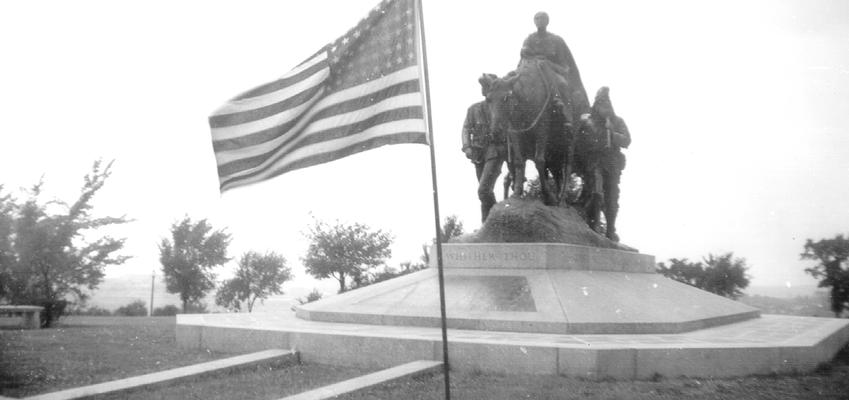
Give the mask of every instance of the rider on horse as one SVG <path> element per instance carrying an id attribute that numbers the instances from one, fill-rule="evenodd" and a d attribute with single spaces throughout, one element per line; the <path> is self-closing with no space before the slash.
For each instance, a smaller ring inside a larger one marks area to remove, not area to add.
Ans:
<path id="1" fill-rule="evenodd" d="M 559 36 L 547 31 L 549 20 L 547 13 L 539 11 L 534 17 L 534 22 L 538 30 L 531 34 L 525 39 L 521 52 L 521 59 L 520 63 L 528 60 L 543 59 L 551 63 L 546 63 L 548 74 L 554 81 L 554 86 L 557 93 L 555 97 L 555 104 L 565 111 L 565 102 L 571 103 L 572 115 L 564 114 L 568 121 L 577 121 L 581 114 L 590 112 L 589 101 L 581 79 L 579 71 L 570 50 L 564 40 Z"/>

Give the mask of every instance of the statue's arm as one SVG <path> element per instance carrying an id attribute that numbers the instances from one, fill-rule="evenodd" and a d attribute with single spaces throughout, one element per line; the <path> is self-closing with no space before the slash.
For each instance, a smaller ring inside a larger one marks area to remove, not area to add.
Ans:
<path id="1" fill-rule="evenodd" d="M 621 148 L 628 148 L 631 143 L 631 137 L 627 126 L 624 120 L 617 116 L 614 122 L 613 135 L 612 139 L 615 145 Z"/>
<path id="2" fill-rule="evenodd" d="M 461 135 L 462 145 L 462 149 L 465 153 L 467 149 L 470 149 L 472 144 L 471 139 L 471 132 L 474 127 L 474 105 L 467 110 L 467 115 L 464 122 Z"/>
<path id="3" fill-rule="evenodd" d="M 524 41 L 520 53 L 520 59 L 532 58 L 536 56 L 534 49 L 533 51 L 532 39 L 533 35 L 529 35 Z"/>

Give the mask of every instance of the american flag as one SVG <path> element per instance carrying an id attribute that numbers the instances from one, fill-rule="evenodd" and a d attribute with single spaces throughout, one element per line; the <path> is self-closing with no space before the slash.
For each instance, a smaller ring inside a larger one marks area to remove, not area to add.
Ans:
<path id="1" fill-rule="evenodd" d="M 416 39 L 417 24 L 413 0 L 384 0 L 347 33 L 323 48 L 279 79 L 251 90 L 229 101 L 209 117 L 221 191 L 266 180 L 293 170 L 312 166 L 385 145 L 404 143 L 427 143 Z"/>

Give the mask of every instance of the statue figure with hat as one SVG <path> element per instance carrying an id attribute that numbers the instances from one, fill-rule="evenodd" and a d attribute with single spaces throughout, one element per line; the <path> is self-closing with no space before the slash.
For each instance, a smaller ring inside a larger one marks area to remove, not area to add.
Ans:
<path id="1" fill-rule="evenodd" d="M 622 171 L 625 167 L 626 158 L 620 149 L 627 148 L 631 142 L 631 137 L 625 121 L 615 113 L 609 94 L 609 87 L 601 87 L 598 91 L 592 106 L 591 113 L 582 115 L 577 143 L 577 163 L 583 172 L 584 183 L 581 197 L 586 209 L 588 223 L 595 231 L 601 227 L 600 212 L 604 212 L 606 223 L 606 236 L 613 241 L 620 241 L 616 231 L 616 223 L 619 207 L 619 185 Z"/>
<path id="2" fill-rule="evenodd" d="M 496 135 L 491 126 L 490 113 L 484 100 L 473 104 L 468 108 L 462 131 L 462 150 L 468 159 L 474 164 L 478 186 L 478 197 L 480 201 L 481 213 L 481 220 L 485 221 L 491 208 L 496 202 L 494 191 L 494 185 L 501 172 L 502 166 L 506 160 L 507 152 L 505 138 L 501 135 Z M 487 79 L 496 79 L 493 75 Z"/>

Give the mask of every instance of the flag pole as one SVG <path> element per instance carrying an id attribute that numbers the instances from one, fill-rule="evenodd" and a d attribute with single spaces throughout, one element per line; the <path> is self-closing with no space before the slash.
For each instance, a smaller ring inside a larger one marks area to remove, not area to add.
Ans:
<path id="1" fill-rule="evenodd" d="M 445 295 L 442 253 L 442 237 L 440 221 L 434 143 L 433 137 L 431 111 L 430 95 L 424 22 L 422 8 L 422 0 L 415 0 L 416 14 L 416 26 L 419 36 L 417 47 L 421 62 L 419 70 L 424 87 L 423 96 L 424 96 L 425 118 L 430 155 L 436 238 L 435 242 L 437 267 L 438 273 L 442 343 L 445 400 L 450 400 L 450 383 L 447 330 Z"/>

